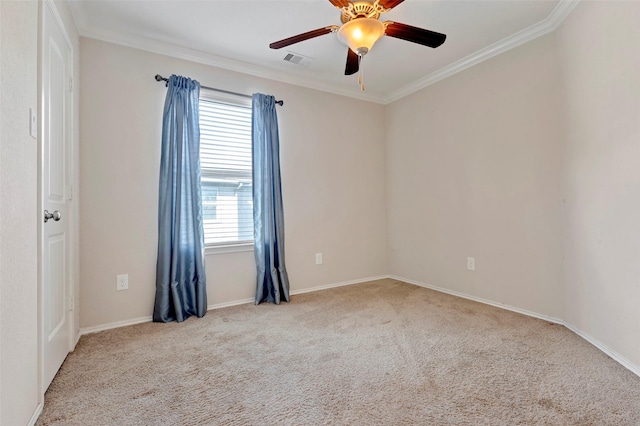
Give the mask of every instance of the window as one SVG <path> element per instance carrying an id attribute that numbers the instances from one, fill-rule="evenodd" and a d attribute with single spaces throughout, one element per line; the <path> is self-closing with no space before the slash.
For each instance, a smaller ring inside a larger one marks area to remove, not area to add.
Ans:
<path id="1" fill-rule="evenodd" d="M 253 243 L 252 163 L 251 142 L 251 122 L 252 116 L 250 100 L 243 102 L 226 100 L 203 90 L 200 99 L 200 158 L 201 162 L 204 235 L 206 245 L 222 245 L 248 243 Z"/>

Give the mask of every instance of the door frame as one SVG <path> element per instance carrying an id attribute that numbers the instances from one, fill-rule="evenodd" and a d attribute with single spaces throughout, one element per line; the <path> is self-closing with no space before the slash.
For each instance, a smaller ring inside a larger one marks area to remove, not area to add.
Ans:
<path id="1" fill-rule="evenodd" d="M 65 159 L 67 166 L 67 180 L 65 189 L 68 205 L 68 219 L 67 231 L 69 236 L 68 267 L 68 278 L 65 290 L 67 299 L 65 300 L 69 341 L 68 344 L 69 352 L 73 351 L 80 336 L 79 329 L 78 306 L 79 284 L 79 231 L 78 174 L 79 150 L 77 128 L 77 100 L 78 92 L 76 82 L 76 50 L 69 36 L 69 32 L 53 0 L 44 0 L 39 2 L 38 15 L 38 71 L 37 94 L 38 98 L 37 115 L 38 140 L 37 153 L 37 204 L 38 242 L 37 246 L 38 299 L 37 307 L 38 317 L 38 387 L 40 391 L 40 410 L 44 403 L 44 394 L 46 390 L 44 382 L 44 305 L 43 301 L 44 291 L 42 268 L 43 230 L 42 175 L 43 161 L 44 100 L 43 83 L 45 77 L 43 68 L 44 30 L 45 8 L 49 11 L 60 30 L 69 49 L 68 67 L 71 87 L 67 120 L 69 131 Z"/>

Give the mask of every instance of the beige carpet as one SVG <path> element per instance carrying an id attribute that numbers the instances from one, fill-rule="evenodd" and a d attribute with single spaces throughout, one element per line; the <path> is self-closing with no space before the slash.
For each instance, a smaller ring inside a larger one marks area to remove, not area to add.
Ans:
<path id="1" fill-rule="evenodd" d="M 288 305 L 243 305 L 209 312 L 205 318 L 167 324 L 147 323 L 84 336 L 65 362 L 45 396 L 45 407 L 37 425 L 399 425 L 404 424 L 437 425 L 640 425 L 640 379 L 564 327 L 396 281 L 384 280 L 294 296 Z"/>

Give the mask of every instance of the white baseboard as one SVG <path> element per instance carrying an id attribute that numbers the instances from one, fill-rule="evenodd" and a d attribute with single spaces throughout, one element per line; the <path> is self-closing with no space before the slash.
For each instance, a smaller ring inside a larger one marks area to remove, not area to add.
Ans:
<path id="1" fill-rule="evenodd" d="M 76 340 L 76 344 L 80 337 L 84 335 L 95 333 L 111 329 L 123 327 L 138 324 L 149 322 L 153 320 L 152 316 L 146 316 L 137 318 L 109 323 L 98 326 L 83 328 L 81 328 Z M 207 306 L 207 311 L 248 303 L 252 303 L 255 299 L 245 299 L 217 304 Z"/>
<path id="2" fill-rule="evenodd" d="M 36 423 L 43 410 L 43 404 L 41 401 L 37 406 L 33 414 L 28 423 L 28 426 L 34 426 Z"/>
<path id="3" fill-rule="evenodd" d="M 383 276 L 371 277 L 354 280 L 347 281 L 331 284 L 319 286 L 303 289 L 290 291 L 290 295 L 294 295 L 301 294 L 318 291 L 339 287 L 362 283 L 384 279 L 391 277 L 388 274 Z"/>
<path id="4" fill-rule="evenodd" d="M 588 334 L 578 329 L 574 326 L 561 319 L 512 306 L 448 289 L 393 275 L 384 275 L 347 281 L 290 291 L 291 295 L 301 294 L 378 280 L 389 278 L 454 296 L 474 301 L 546 321 L 562 325 L 590 343 L 617 362 L 635 374 L 640 377 L 640 367 L 636 365 Z M 148 316 L 91 327 L 81 329 L 75 340 L 76 344 L 81 336 L 106 330 L 152 321 L 152 317 Z M 238 305 L 254 303 L 254 298 L 248 298 L 218 304 L 208 305 L 207 310 L 214 310 Z M 40 414 L 42 406 L 34 415 L 34 423 Z"/>
<path id="5" fill-rule="evenodd" d="M 486 299 L 470 295 L 445 288 L 436 286 L 405 278 L 393 275 L 389 278 L 426 288 L 443 293 L 470 300 L 507 310 L 554 323 L 564 325 L 564 321 L 557 318 L 512 306 Z"/>
<path id="6" fill-rule="evenodd" d="M 290 295 L 295 295 L 318 291 L 338 287 L 384 279 L 389 278 L 389 275 L 366 278 L 341 282 L 297 290 L 290 290 Z M 207 311 L 223 308 L 245 304 L 251 304 L 255 303 L 255 298 L 249 298 L 240 300 L 210 305 L 207 306 Z"/>
<path id="7" fill-rule="evenodd" d="M 152 322 L 152 316 L 146 316 L 127 320 L 119 321 L 91 327 L 81 328 L 76 338 L 75 345 L 81 336 L 107 330 L 126 326 L 149 322 Z M 378 277 L 372 277 L 342 282 L 305 289 L 289 291 L 291 295 L 299 294 L 327 289 L 337 287 L 360 283 L 377 280 L 380 279 L 389 278 L 389 276 L 382 276 Z M 255 299 L 253 298 L 247 298 L 233 301 L 209 305 L 207 307 L 207 311 L 245 304 L 254 303 Z"/>
<path id="8" fill-rule="evenodd" d="M 593 345 L 614 360 L 635 374 L 640 378 L 640 367 L 636 365 L 601 342 L 588 334 L 578 329 L 572 325 L 565 322 L 563 325 L 576 334 L 585 340 Z"/>
<path id="9" fill-rule="evenodd" d="M 528 316 L 559 324 L 565 327 L 593 345 L 608 356 L 626 368 L 639 377 L 640 377 L 640 367 L 625 358 L 596 339 L 563 320 L 534 312 L 507 305 L 497 302 L 477 297 L 440 287 L 431 285 L 401 277 L 391 275 L 389 278 L 448 294 L 470 300 L 500 308 L 508 310 Z"/>
<path id="10" fill-rule="evenodd" d="M 80 338 L 82 335 L 82 330 L 78 330 L 74 338 L 71 350 L 72 353 L 74 351 Z"/>
<path id="11" fill-rule="evenodd" d="M 84 328 L 81 328 L 80 333 L 81 336 L 111 329 L 132 325 L 149 322 L 153 321 L 152 320 L 152 316 L 147 316 L 143 317 L 135 318 L 133 319 L 120 321 L 109 323 L 102 325 Z"/>
<path id="12" fill-rule="evenodd" d="M 248 298 L 246 299 L 242 299 L 234 301 L 227 302 L 210 305 L 207 306 L 207 311 L 209 311 L 228 307 L 246 304 L 252 304 L 255 302 L 255 298 Z"/>

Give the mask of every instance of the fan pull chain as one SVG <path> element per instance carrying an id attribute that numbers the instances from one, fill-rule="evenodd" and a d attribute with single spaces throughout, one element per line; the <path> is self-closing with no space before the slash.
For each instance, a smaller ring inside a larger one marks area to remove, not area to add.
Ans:
<path id="1" fill-rule="evenodd" d="M 362 61 L 363 55 L 359 54 L 358 55 L 358 67 L 359 71 L 358 80 L 358 84 L 360 84 L 361 90 L 362 91 L 366 90 L 365 89 L 364 83 L 363 80 L 363 74 Z"/>

